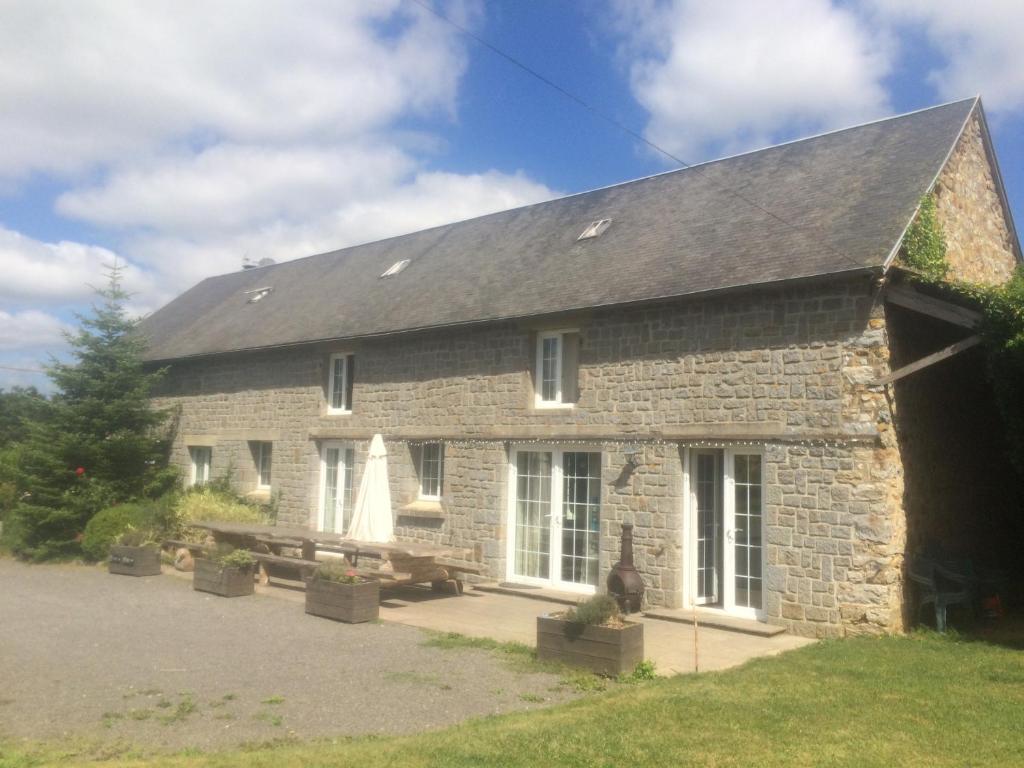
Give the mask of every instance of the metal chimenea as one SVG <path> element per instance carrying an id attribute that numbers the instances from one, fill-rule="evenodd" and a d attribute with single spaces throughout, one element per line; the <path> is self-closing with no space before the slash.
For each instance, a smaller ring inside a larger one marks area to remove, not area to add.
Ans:
<path id="1" fill-rule="evenodd" d="M 645 589 L 644 582 L 634 566 L 632 531 L 634 526 L 630 523 L 623 523 L 622 528 L 620 559 L 612 568 L 606 581 L 608 593 L 616 599 L 621 610 L 625 613 L 632 613 L 641 611 L 642 600 Z"/>

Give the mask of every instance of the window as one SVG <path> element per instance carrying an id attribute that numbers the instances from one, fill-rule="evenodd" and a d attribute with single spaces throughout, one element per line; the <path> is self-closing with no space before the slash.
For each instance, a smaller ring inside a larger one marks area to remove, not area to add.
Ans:
<path id="1" fill-rule="evenodd" d="M 574 332 L 559 331 L 539 333 L 537 338 L 535 374 L 536 407 L 571 407 L 578 398 L 578 364 L 579 334 Z"/>
<path id="2" fill-rule="evenodd" d="M 210 470 L 212 462 L 212 448 L 201 446 L 190 446 L 189 451 L 191 459 L 191 485 L 198 486 L 204 485 L 208 483 L 210 478 Z"/>
<path id="3" fill-rule="evenodd" d="M 420 464 L 419 468 L 420 488 L 419 499 L 430 500 L 440 500 L 442 489 L 443 465 L 443 445 L 439 442 L 422 444 L 420 451 Z"/>
<path id="4" fill-rule="evenodd" d="M 611 223 L 611 219 L 602 219 L 590 223 L 578 237 L 577 240 L 593 239 L 601 235 L 607 230 Z"/>
<path id="5" fill-rule="evenodd" d="M 387 278 L 396 275 L 405 269 L 409 265 L 410 261 L 409 259 L 403 259 L 393 264 L 379 276 L 382 278 Z"/>
<path id="6" fill-rule="evenodd" d="M 256 444 L 257 474 L 257 487 L 261 489 L 267 489 L 271 487 L 272 442 L 260 442 Z"/>
<path id="7" fill-rule="evenodd" d="M 349 414 L 352 410 L 352 394 L 354 379 L 354 354 L 336 354 L 331 356 L 329 361 L 330 369 L 328 387 L 328 414 Z"/>

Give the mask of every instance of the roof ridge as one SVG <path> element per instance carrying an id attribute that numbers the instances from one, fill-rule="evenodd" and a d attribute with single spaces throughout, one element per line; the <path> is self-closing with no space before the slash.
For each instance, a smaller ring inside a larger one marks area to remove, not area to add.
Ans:
<path id="1" fill-rule="evenodd" d="M 877 119 L 814 134 L 734 154 L 711 159 L 639 177 L 563 195 L 549 199 L 457 220 L 398 234 L 365 241 L 262 266 L 251 266 L 243 271 L 254 274 L 260 270 L 271 269 L 306 260 L 334 255 L 349 250 L 439 230 L 468 222 L 517 211 L 523 211 L 534 207 L 647 181 L 664 176 L 695 170 L 718 163 L 847 132 L 886 122 L 902 119 L 915 115 L 967 102 L 979 102 L 981 97 L 976 95 Z M 238 274 L 242 269 L 210 276 L 201 281 Z"/>

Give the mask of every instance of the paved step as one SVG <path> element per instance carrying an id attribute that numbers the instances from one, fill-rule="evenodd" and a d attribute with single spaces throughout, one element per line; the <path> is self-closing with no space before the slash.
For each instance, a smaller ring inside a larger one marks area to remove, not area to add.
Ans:
<path id="1" fill-rule="evenodd" d="M 472 585 L 474 590 L 494 594 L 503 594 L 564 605 L 575 606 L 585 599 L 586 595 L 559 591 L 543 588 L 529 587 L 493 582 L 485 582 Z"/>
<path id="2" fill-rule="evenodd" d="M 726 615 L 713 611 L 697 610 L 697 619 L 699 626 L 729 631 L 761 637 L 772 637 L 784 634 L 786 630 L 782 627 L 767 624 L 754 620 L 744 619 Z M 644 617 L 667 621 L 692 625 L 694 621 L 693 610 L 686 609 L 650 608 L 643 612 Z"/>
<path id="3" fill-rule="evenodd" d="M 773 637 L 786 633 L 784 628 L 756 621 L 729 616 L 715 611 L 698 610 L 697 618 L 700 626 L 729 631 L 759 637 Z M 473 585 L 473 589 L 482 592 L 509 595 L 557 604 L 574 606 L 584 599 L 582 595 L 543 588 L 527 587 L 505 583 L 486 582 Z M 644 617 L 658 620 L 693 625 L 693 610 L 658 608 L 651 608 L 641 612 Z"/>

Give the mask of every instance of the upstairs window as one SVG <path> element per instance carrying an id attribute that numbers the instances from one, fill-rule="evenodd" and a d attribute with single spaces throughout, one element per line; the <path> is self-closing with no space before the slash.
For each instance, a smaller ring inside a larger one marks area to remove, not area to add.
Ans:
<path id="1" fill-rule="evenodd" d="M 209 483 L 212 460 L 212 448 L 205 446 L 190 446 L 189 450 L 191 461 L 191 485 L 196 486 L 201 486 Z"/>
<path id="2" fill-rule="evenodd" d="M 536 356 L 534 373 L 535 395 L 535 403 L 537 407 L 571 407 L 578 398 L 578 364 L 579 334 L 571 331 L 556 331 L 537 334 Z"/>
<path id="3" fill-rule="evenodd" d="M 352 394 L 354 379 L 354 354 L 335 354 L 330 357 L 330 370 L 328 386 L 328 414 L 348 414 L 352 412 Z"/>
<path id="4" fill-rule="evenodd" d="M 260 489 L 269 489 L 271 486 L 272 451 L 273 445 L 271 442 L 259 442 L 255 444 L 255 454 L 257 470 L 257 487 Z"/>
<path id="5" fill-rule="evenodd" d="M 435 501 L 440 500 L 442 491 L 443 465 L 443 445 L 439 442 L 434 442 L 421 445 L 419 469 L 420 487 L 419 499 L 430 500 Z"/>

